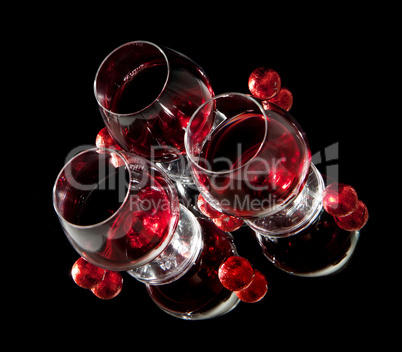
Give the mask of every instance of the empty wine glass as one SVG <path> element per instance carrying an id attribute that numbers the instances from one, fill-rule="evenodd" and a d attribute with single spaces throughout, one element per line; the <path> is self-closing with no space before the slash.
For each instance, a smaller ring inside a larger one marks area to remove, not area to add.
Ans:
<path id="1" fill-rule="evenodd" d="M 132 41 L 117 48 L 108 55 L 101 64 L 96 74 L 94 85 L 94 92 L 102 117 L 109 132 L 114 139 L 125 151 L 133 153 L 156 162 L 170 162 L 164 166 L 167 172 L 180 180 L 189 180 L 189 176 L 184 174 L 186 169 L 185 158 L 177 159 L 185 153 L 184 142 L 185 129 L 194 111 L 202 104 L 214 95 L 209 80 L 201 68 L 189 58 L 169 48 L 162 48 L 150 42 L 144 41 Z M 171 162 L 177 160 L 175 164 Z"/>
<path id="2" fill-rule="evenodd" d="M 152 163 L 135 155 L 102 148 L 93 148 L 80 153 L 67 162 L 57 177 L 53 192 L 53 203 L 60 222 L 69 241 L 80 255 L 92 263 L 105 269 L 117 271 L 138 269 L 138 279 L 143 282 L 164 283 L 172 281 L 181 276 L 186 267 L 192 264 L 198 254 L 201 244 L 201 230 L 193 214 L 179 204 L 177 194 L 172 181 L 157 167 Z"/>

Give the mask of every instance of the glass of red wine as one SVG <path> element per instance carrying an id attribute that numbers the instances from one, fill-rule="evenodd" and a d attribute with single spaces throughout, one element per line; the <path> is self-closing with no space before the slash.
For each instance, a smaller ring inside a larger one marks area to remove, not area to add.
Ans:
<path id="1" fill-rule="evenodd" d="M 148 160 L 131 154 L 109 149 L 93 148 L 80 153 L 67 162 L 57 177 L 53 192 L 54 207 L 66 236 L 71 244 L 79 254 L 93 264 L 105 269 L 117 271 L 134 270 L 134 276 L 142 282 L 157 284 L 167 283 L 180 277 L 188 266 L 194 262 L 202 245 L 201 229 L 194 215 L 184 207 L 179 205 L 178 198 L 174 185 L 164 172 Z"/>
<path id="2" fill-rule="evenodd" d="M 190 180 L 189 176 L 184 174 L 186 159 L 180 157 L 185 153 L 184 142 L 184 133 L 191 116 L 197 108 L 214 95 L 208 78 L 201 68 L 192 60 L 180 53 L 168 48 L 162 48 L 150 42 L 142 41 L 135 41 L 124 44 L 112 51 L 104 60 L 97 71 L 94 83 L 94 92 L 103 120 L 110 134 L 123 150 L 139 155 L 155 162 L 166 163 L 161 165 L 173 177 L 182 181 Z"/>
<path id="3" fill-rule="evenodd" d="M 254 230 L 264 254 L 275 266 L 291 274 L 302 276 L 321 276 L 336 273 L 343 269 L 349 261 L 355 249 L 359 234 L 355 231 L 350 232 L 342 230 L 336 226 L 334 219 L 323 211 L 322 201 L 325 185 L 321 174 L 310 160 L 310 152 L 306 138 L 301 128 L 289 113 L 271 103 L 263 105 L 258 99 L 239 93 L 227 93 L 213 98 L 198 109 L 190 120 L 185 139 L 187 154 L 190 160 L 195 183 L 206 200 L 216 209 L 222 212 L 245 219 L 246 223 Z"/>
<path id="4" fill-rule="evenodd" d="M 271 110 L 265 110 L 260 101 L 248 95 L 237 93 L 228 93 L 216 96 L 198 108 L 190 120 L 185 137 L 187 155 L 191 163 L 192 172 L 195 183 L 206 200 L 216 209 L 227 214 L 247 219 L 252 218 L 263 218 L 277 213 L 291 204 L 301 192 L 307 180 L 310 163 L 310 151 L 303 132 L 294 119 L 286 112 L 272 104 Z"/>

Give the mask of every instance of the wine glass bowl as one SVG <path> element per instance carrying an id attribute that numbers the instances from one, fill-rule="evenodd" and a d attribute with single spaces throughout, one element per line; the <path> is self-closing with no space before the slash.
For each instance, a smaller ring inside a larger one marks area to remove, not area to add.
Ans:
<path id="1" fill-rule="evenodd" d="M 195 183 L 206 200 L 219 211 L 243 218 L 265 217 L 278 212 L 292 202 L 302 190 L 307 179 L 311 156 L 305 136 L 300 127 L 290 114 L 273 104 L 268 105 L 269 109 L 265 110 L 260 101 L 248 95 L 237 93 L 228 93 L 216 96 L 198 108 L 192 117 L 187 128 L 185 139 L 186 152 L 190 162 Z"/>
<path id="2" fill-rule="evenodd" d="M 176 159 L 185 152 L 184 143 L 184 133 L 191 116 L 198 107 L 213 96 L 213 91 L 207 77 L 199 66 L 187 57 L 168 48 L 162 48 L 152 43 L 144 41 L 133 41 L 125 44 L 117 48 L 108 55 L 101 64 L 96 74 L 94 85 L 94 92 L 103 120 L 111 135 L 120 146 L 126 151 L 131 152 L 156 162 L 167 162 Z"/>
<path id="3" fill-rule="evenodd" d="M 108 149 L 94 148 L 80 153 L 67 162 L 57 177 L 53 191 L 53 203 L 63 229 L 69 241 L 80 255 L 94 264 L 105 269 L 117 271 L 133 269 L 151 261 L 161 253 L 169 243 L 176 229 L 179 218 L 179 207 L 178 198 L 173 183 L 152 163 L 140 157 Z"/>

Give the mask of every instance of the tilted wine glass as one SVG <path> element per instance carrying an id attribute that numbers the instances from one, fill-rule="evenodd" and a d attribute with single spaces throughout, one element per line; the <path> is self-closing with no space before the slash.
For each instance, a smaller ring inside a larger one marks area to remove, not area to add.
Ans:
<path id="1" fill-rule="evenodd" d="M 122 45 L 111 52 L 104 60 L 97 71 L 94 83 L 94 92 L 102 117 L 109 132 L 114 139 L 125 151 L 133 153 L 156 162 L 160 162 L 165 171 L 173 178 L 182 181 L 192 181 L 186 173 L 186 159 L 179 157 L 185 153 L 184 142 L 185 129 L 194 111 L 202 104 L 214 95 L 208 78 L 201 68 L 193 61 L 184 55 L 168 48 L 163 48 L 146 41 L 134 41 Z"/>
<path id="2" fill-rule="evenodd" d="M 347 233 L 339 230 L 322 213 L 322 194 L 325 186 L 322 176 L 311 162 L 310 152 L 306 138 L 301 128 L 289 113 L 270 103 L 263 107 L 261 101 L 248 95 L 237 93 L 227 93 L 215 97 L 201 106 L 194 114 L 188 125 L 185 138 L 185 144 L 195 183 L 206 200 L 219 211 L 245 219 L 247 223 L 256 233 L 264 253 L 269 260 L 282 269 L 293 274 L 307 276 L 318 276 L 330 274 L 340 270 L 347 264 L 355 247 L 358 236 L 357 232 Z M 328 224 L 332 229 L 325 228 Z"/>
<path id="3" fill-rule="evenodd" d="M 235 307 L 239 301 L 236 295 L 222 286 L 217 273 L 220 264 L 228 257 L 236 254 L 236 249 L 231 236 L 216 228 L 212 222 L 196 218 L 193 214 L 178 202 L 176 191 L 170 179 L 152 163 L 135 155 L 104 148 L 93 148 L 80 153 L 67 162 L 57 177 L 53 192 L 53 203 L 61 225 L 70 243 L 80 255 L 95 265 L 110 270 L 118 271 L 127 270 L 130 275 L 147 285 L 148 293 L 157 305 L 170 314 L 180 318 L 196 320 L 212 318 L 227 313 Z"/>
<path id="4" fill-rule="evenodd" d="M 188 126 L 185 138 L 186 151 L 191 164 L 194 181 L 204 197 L 213 207 L 227 214 L 244 218 L 260 218 L 274 214 L 288 206 L 300 193 L 307 179 L 310 162 L 310 151 L 304 134 L 294 119 L 279 109 L 266 111 L 258 101 L 250 96 L 239 93 L 229 93 L 216 96 L 201 106 L 194 114 Z"/>
<path id="5" fill-rule="evenodd" d="M 103 148 L 94 148 L 82 152 L 67 162 L 57 177 L 53 192 L 54 207 L 67 238 L 80 255 L 92 263 L 105 269 L 117 271 L 136 269 L 134 276 L 142 282 L 158 284 L 167 283 L 180 277 L 188 266 L 192 264 L 199 252 L 202 241 L 200 228 L 193 214 L 179 204 L 176 191 L 172 182 L 161 170 L 148 160 L 131 154 Z"/>

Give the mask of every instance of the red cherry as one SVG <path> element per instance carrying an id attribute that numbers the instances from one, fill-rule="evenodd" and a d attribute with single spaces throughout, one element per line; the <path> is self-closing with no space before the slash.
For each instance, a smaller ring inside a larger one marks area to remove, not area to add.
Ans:
<path id="1" fill-rule="evenodd" d="M 248 260 L 242 257 L 236 256 L 230 256 L 219 268 L 218 274 L 220 282 L 223 286 L 229 290 L 233 291 L 237 291 L 242 289 L 249 285 L 252 279 L 254 270 Z"/>
<path id="2" fill-rule="evenodd" d="M 222 213 L 213 208 L 205 199 L 200 193 L 199 195 L 197 205 L 201 213 L 210 218 L 211 219 L 217 218 L 221 216 L 223 214 Z"/>
<path id="3" fill-rule="evenodd" d="M 105 127 L 101 129 L 96 137 L 96 139 L 95 143 L 98 148 L 107 148 L 111 149 L 122 150 L 111 136 L 108 131 L 106 127 Z"/>
<path id="4" fill-rule="evenodd" d="M 248 85 L 250 91 L 252 95 L 260 99 L 268 100 L 272 98 L 280 91 L 281 87 L 281 81 L 280 77 L 278 73 L 272 69 L 263 67 L 259 67 L 252 72 L 249 78 Z"/>
<path id="5" fill-rule="evenodd" d="M 269 100 L 269 102 L 271 102 L 277 105 L 283 109 L 287 111 L 289 111 L 292 106 L 293 102 L 293 96 L 289 89 L 283 87 L 276 96 Z"/>
<path id="6" fill-rule="evenodd" d="M 96 139 L 95 143 L 98 148 L 103 148 L 114 149 L 119 151 L 123 151 L 122 150 L 109 133 L 106 127 L 102 128 L 96 137 Z M 124 162 L 119 155 L 115 154 L 112 154 L 112 158 L 111 163 L 117 168 L 124 165 Z"/>
<path id="7" fill-rule="evenodd" d="M 358 204 L 358 197 L 356 192 L 353 187 L 340 183 L 334 182 L 325 189 L 323 193 L 323 206 L 326 212 L 331 215 L 337 217 L 341 217 L 346 216 L 350 214 L 357 208 Z"/>
<path id="8" fill-rule="evenodd" d="M 243 225 L 244 221 L 235 217 L 224 214 L 222 214 L 217 218 L 215 218 L 212 220 L 217 227 L 223 231 L 227 232 L 231 232 L 236 230 L 240 228 Z"/>
<path id="9" fill-rule="evenodd" d="M 335 217 L 335 221 L 338 226 L 342 229 L 348 231 L 356 231 L 361 229 L 367 222 L 369 216 L 367 206 L 360 200 L 356 209 L 350 214 L 344 217 Z"/>
<path id="10" fill-rule="evenodd" d="M 115 297 L 121 292 L 123 283 L 123 279 L 120 273 L 118 272 L 106 270 L 106 273 L 102 282 L 91 290 L 97 297 L 102 299 L 107 300 L 111 299 Z"/>
<path id="11" fill-rule="evenodd" d="M 257 270 L 255 270 L 253 279 L 249 286 L 241 290 L 236 292 L 237 297 L 244 302 L 249 303 L 254 303 L 260 301 L 266 294 L 268 290 L 268 286 L 267 281 L 265 277 L 262 273 Z"/>
<path id="12" fill-rule="evenodd" d="M 105 274 L 105 270 L 98 267 L 92 264 L 81 257 L 74 263 L 71 270 L 71 274 L 74 281 L 77 285 L 83 288 L 87 289 L 91 289 L 101 283 L 102 280 Z"/>

